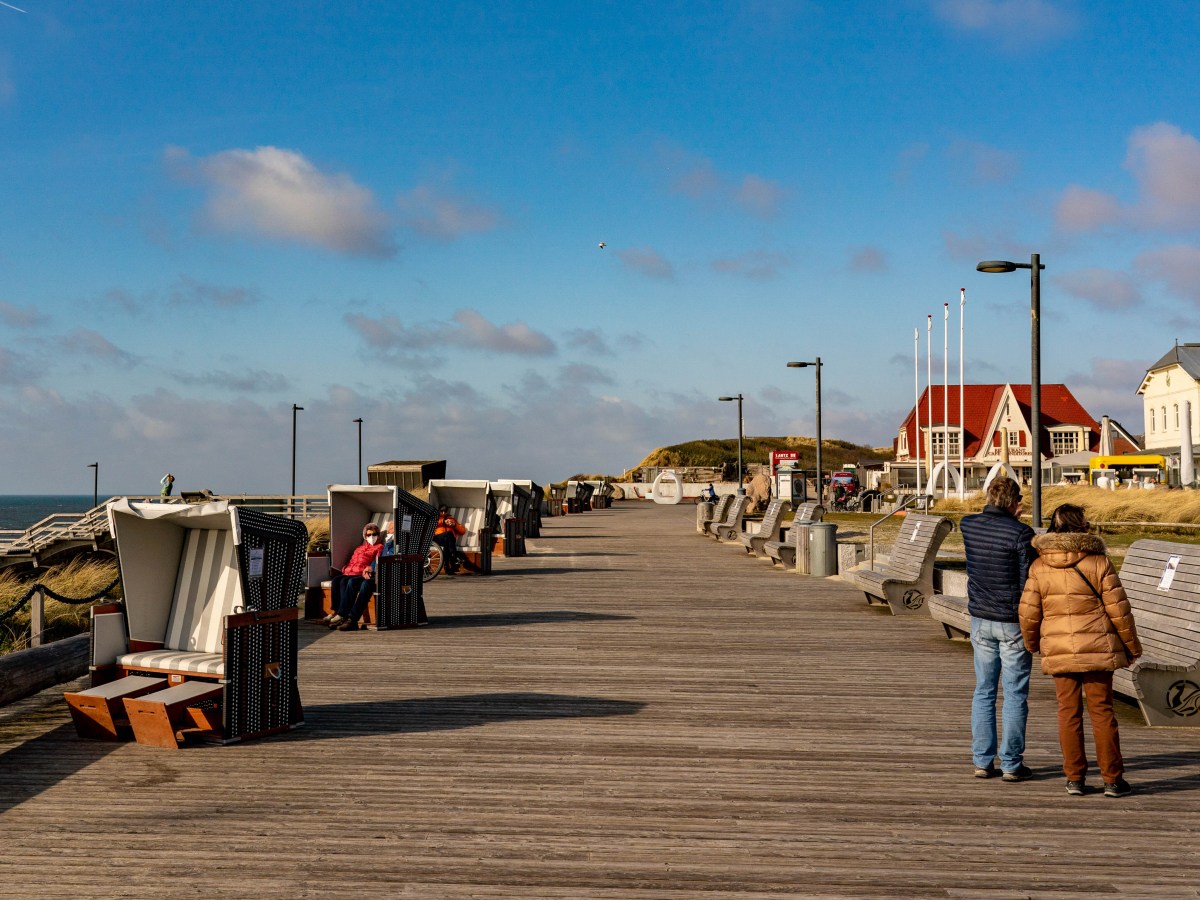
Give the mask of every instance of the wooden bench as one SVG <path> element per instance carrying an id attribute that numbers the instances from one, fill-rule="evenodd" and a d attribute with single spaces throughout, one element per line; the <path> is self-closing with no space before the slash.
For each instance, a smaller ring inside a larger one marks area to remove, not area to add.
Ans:
<path id="1" fill-rule="evenodd" d="M 795 568 L 799 537 L 807 530 L 799 527 L 823 520 L 824 509 L 815 499 L 804 502 L 797 508 L 786 537 L 780 540 L 764 541 L 763 552 L 773 565 L 778 562 L 786 569 Z"/>
<path id="2" fill-rule="evenodd" d="M 188 733 L 206 734 L 219 730 L 220 724 L 221 702 L 224 691 L 222 685 L 199 681 L 188 681 L 165 689 L 135 697 L 125 697 L 124 704 L 126 715 L 137 743 L 169 749 L 177 749 Z"/>
<path id="3" fill-rule="evenodd" d="M 129 737 L 129 722 L 125 710 L 124 700 L 157 691 L 167 686 L 167 679 L 147 676 L 134 676 L 94 686 L 78 692 L 68 692 L 64 694 L 76 731 L 81 737 L 105 740 L 121 740 Z"/>
<path id="4" fill-rule="evenodd" d="M 968 598 L 963 596 L 935 594 L 927 598 L 927 607 L 930 617 L 942 625 L 947 637 L 952 640 L 963 641 L 970 641 L 970 615 L 968 611 Z"/>
<path id="5" fill-rule="evenodd" d="M 735 494 L 725 494 L 719 496 L 715 502 L 710 504 L 702 503 L 698 504 L 696 527 L 698 533 L 705 535 L 709 534 L 709 525 L 724 518 L 725 513 L 735 498 Z"/>
<path id="6" fill-rule="evenodd" d="M 108 514 L 122 576 L 123 604 L 104 604 L 93 608 L 91 652 L 92 690 L 64 694 L 81 737 L 119 737 L 131 703 L 164 688 L 199 683 L 170 697 L 203 695 L 219 711 L 205 716 L 204 738 L 224 743 L 286 731 L 304 720 L 297 685 L 299 599 L 305 583 L 307 531 L 301 522 L 231 505 L 226 501 L 189 505 L 133 502 L 123 498 L 109 505 Z M 114 707 L 119 700 L 126 714 L 119 717 Z M 193 702 L 174 712 L 178 718 Z M 155 746 L 168 746 L 156 738 Z"/>
<path id="7" fill-rule="evenodd" d="M 1120 577 L 1130 603 L 1144 655 L 1132 667 L 1114 672 L 1114 690 L 1137 701 L 1149 726 L 1200 726 L 1200 546 L 1153 540 L 1139 540 L 1130 546 L 1120 570 Z"/>
<path id="8" fill-rule="evenodd" d="M 764 555 L 764 544 L 768 541 L 779 541 L 782 524 L 782 515 L 790 505 L 789 501 L 781 499 L 773 499 L 769 503 L 756 533 L 752 534 L 743 534 L 741 540 L 748 554 L 759 556 Z"/>
<path id="9" fill-rule="evenodd" d="M 742 521 L 750 502 L 749 498 L 745 496 L 736 496 L 733 502 L 727 509 L 725 516 L 721 521 L 713 520 L 708 526 L 709 532 L 714 539 L 718 541 L 740 538 Z"/>
<path id="10" fill-rule="evenodd" d="M 947 518 L 912 512 L 908 512 L 894 545 L 888 562 L 882 570 L 862 570 L 850 573 L 854 583 L 863 590 L 869 605 L 887 605 L 895 616 L 922 613 L 928 598 L 934 596 L 933 571 L 937 552 L 944 539 L 954 528 L 953 522 Z"/>

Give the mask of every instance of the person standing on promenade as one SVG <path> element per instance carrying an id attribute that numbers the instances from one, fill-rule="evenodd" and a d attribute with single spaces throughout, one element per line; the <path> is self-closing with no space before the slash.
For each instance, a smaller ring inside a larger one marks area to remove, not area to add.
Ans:
<path id="1" fill-rule="evenodd" d="M 175 479 L 173 474 L 167 472 L 160 481 L 161 488 L 160 491 L 160 496 L 164 498 L 169 497 L 172 495 L 174 481 Z"/>
<path id="2" fill-rule="evenodd" d="M 1097 759 L 1107 797 L 1124 797 L 1132 791 L 1125 779 L 1117 723 L 1113 710 L 1113 671 L 1128 666 L 1143 653 L 1128 600 L 1101 538 L 1090 534 L 1082 507 L 1063 503 L 1052 515 L 1048 533 L 1032 539 L 1039 556 L 1031 567 L 1018 610 L 1026 647 L 1032 652 L 1041 652 L 1042 672 L 1053 676 L 1058 703 L 1058 728 L 1068 795 L 1083 796 L 1088 763 L 1084 742 L 1082 711 L 1085 697 L 1093 732 Z"/>
<path id="3" fill-rule="evenodd" d="M 968 607 L 976 680 L 972 706 L 972 748 L 975 778 L 989 778 L 996 774 L 995 759 L 998 754 L 1004 782 L 1026 781 L 1033 773 L 1023 762 L 1032 658 L 1024 644 L 1017 610 L 1031 564 L 1037 556 L 1031 544 L 1035 531 L 1017 518 L 1021 507 L 1021 487 L 1011 478 L 997 477 L 988 486 L 984 511 L 963 518 L 960 527 L 966 550 L 968 578 Z M 997 738 L 996 708 L 998 683 L 1003 686 L 1002 734 L 998 745 Z"/>

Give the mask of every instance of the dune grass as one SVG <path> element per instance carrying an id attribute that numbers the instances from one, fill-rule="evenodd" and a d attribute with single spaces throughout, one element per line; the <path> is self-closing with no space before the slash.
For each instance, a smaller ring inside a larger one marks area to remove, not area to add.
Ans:
<path id="1" fill-rule="evenodd" d="M 103 589 L 117 578 L 117 564 L 115 560 L 78 557 L 66 563 L 50 567 L 31 576 L 20 577 L 11 569 L 0 571 L 0 612 L 7 610 L 22 597 L 33 583 L 39 582 L 65 597 L 78 598 L 88 597 Z M 45 638 L 47 642 L 88 630 L 91 603 L 67 604 L 47 598 L 45 602 Z M 23 649 L 30 645 L 30 607 L 26 606 L 0 624 L 0 653 Z M 120 599 L 121 589 L 119 582 L 109 596 Z"/>

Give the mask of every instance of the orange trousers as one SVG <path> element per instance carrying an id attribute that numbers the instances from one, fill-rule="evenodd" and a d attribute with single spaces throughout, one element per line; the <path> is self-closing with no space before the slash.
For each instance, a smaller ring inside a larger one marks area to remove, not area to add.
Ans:
<path id="1" fill-rule="evenodd" d="M 1105 783 L 1115 782 L 1123 776 L 1124 765 L 1121 753 L 1117 721 L 1113 709 L 1113 672 L 1064 673 L 1054 676 L 1056 694 L 1059 736 L 1064 762 L 1063 769 L 1068 781 L 1079 781 L 1085 778 L 1088 768 L 1088 761 L 1084 743 L 1083 708 L 1085 696 L 1095 744 L 1098 767 Z"/>

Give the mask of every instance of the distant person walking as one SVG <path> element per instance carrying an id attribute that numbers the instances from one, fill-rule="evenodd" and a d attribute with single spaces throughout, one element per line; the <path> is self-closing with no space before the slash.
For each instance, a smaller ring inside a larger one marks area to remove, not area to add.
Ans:
<path id="1" fill-rule="evenodd" d="M 160 493 L 160 497 L 169 497 L 172 495 L 175 478 L 172 473 L 167 472 L 160 481 L 161 488 Z"/>
<path id="2" fill-rule="evenodd" d="M 1068 795 L 1084 795 L 1088 763 L 1084 742 L 1082 713 L 1084 697 L 1092 727 L 1098 763 L 1107 797 L 1123 797 L 1132 791 L 1125 779 L 1116 718 L 1113 711 L 1113 672 L 1135 661 L 1142 653 L 1130 605 L 1102 539 L 1091 534 L 1082 507 L 1064 503 L 1053 512 L 1048 533 L 1032 539 L 1040 556 L 1031 567 L 1018 612 L 1025 643 L 1031 652 L 1040 652 L 1042 672 L 1053 676 L 1058 703 L 1058 728 Z"/>
<path id="3" fill-rule="evenodd" d="M 998 476 L 988 486 L 984 511 L 963 518 L 960 527 L 966 549 L 968 580 L 968 605 L 976 681 L 972 707 L 972 751 L 976 778 L 989 778 L 996 774 L 995 759 L 998 754 L 1003 781 L 1016 782 L 1028 779 L 1033 773 L 1023 762 L 1028 709 L 1028 692 L 1032 658 L 1024 643 L 1017 613 L 1021 594 L 1036 553 L 1031 544 L 1035 531 L 1017 518 L 1021 507 L 1021 489 L 1015 480 Z M 998 744 L 996 714 L 998 683 L 1003 685 L 1002 733 Z"/>

